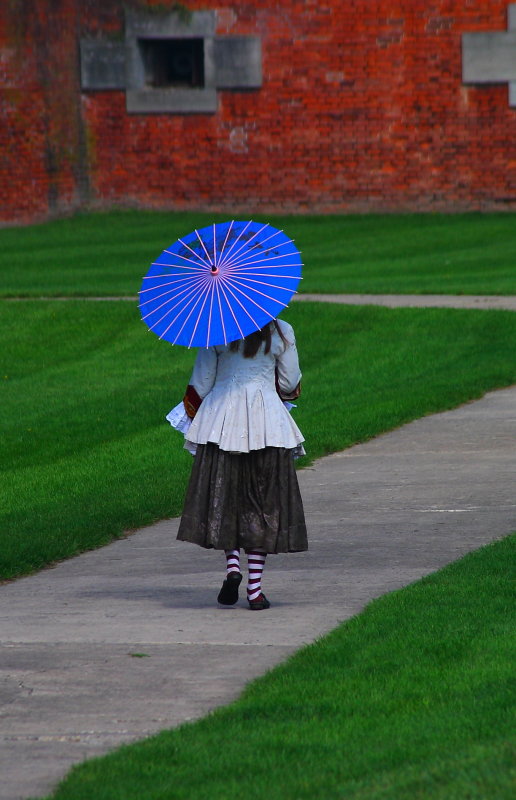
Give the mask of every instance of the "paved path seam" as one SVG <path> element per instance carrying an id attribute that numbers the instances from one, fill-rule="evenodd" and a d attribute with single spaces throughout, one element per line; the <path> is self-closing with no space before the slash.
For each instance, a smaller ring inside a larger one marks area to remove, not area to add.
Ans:
<path id="1" fill-rule="evenodd" d="M 293 298 L 297 301 L 311 301 L 358 305 L 376 305 L 394 308 L 405 307 L 426 308 L 435 307 L 459 309 L 473 309 L 480 310 L 485 309 L 516 310 L 516 296 L 447 295 L 412 295 L 368 294 L 303 294 L 299 293 Z"/>
<path id="2" fill-rule="evenodd" d="M 516 310 L 516 296 L 460 295 L 404 295 L 382 294 L 329 294 L 297 293 L 293 297 L 291 302 L 309 301 L 357 305 L 377 305 L 394 308 L 399 307 L 414 307 L 423 308 L 436 307 L 451 308 Z M 138 302 L 137 296 L 75 297 L 47 297 L 3 298 L 8 301 L 36 300 L 45 301 L 71 301 L 75 300 L 92 301 L 121 301 Z"/>

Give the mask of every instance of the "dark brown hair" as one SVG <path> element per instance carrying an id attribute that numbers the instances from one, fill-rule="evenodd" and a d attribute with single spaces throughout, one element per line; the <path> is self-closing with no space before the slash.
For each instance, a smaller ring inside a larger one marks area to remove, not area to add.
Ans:
<path id="1" fill-rule="evenodd" d="M 255 356 L 263 342 L 265 342 L 265 354 L 270 351 L 271 345 L 272 323 L 284 343 L 286 344 L 286 340 L 276 319 L 265 325 L 260 329 L 248 335 L 241 340 L 237 340 L 230 343 L 229 347 L 231 351 L 235 352 L 239 350 L 240 344 L 243 340 L 244 344 L 243 356 L 248 359 Z"/>

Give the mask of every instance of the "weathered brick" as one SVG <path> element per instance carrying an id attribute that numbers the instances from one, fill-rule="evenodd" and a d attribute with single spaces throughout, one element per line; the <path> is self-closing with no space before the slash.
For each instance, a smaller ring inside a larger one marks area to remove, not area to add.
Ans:
<path id="1" fill-rule="evenodd" d="M 175 2 L 132 0 L 19 0 L 0 5 L 0 222 L 29 221 L 87 205 L 137 204 L 157 208 L 263 211 L 479 210 L 516 207 L 516 109 L 508 106 L 507 85 L 463 86 L 461 76 L 461 34 L 506 30 L 508 2 L 492 0 L 286 0 L 279 4 L 239 0 L 225 5 L 219 0 L 185 0 L 190 10 L 215 10 L 219 35 L 261 36 L 263 59 L 263 86 L 253 91 L 219 91 L 216 114 L 127 114 L 124 91 L 80 92 L 78 47 L 79 37 L 123 37 L 124 6 L 174 6 Z"/>

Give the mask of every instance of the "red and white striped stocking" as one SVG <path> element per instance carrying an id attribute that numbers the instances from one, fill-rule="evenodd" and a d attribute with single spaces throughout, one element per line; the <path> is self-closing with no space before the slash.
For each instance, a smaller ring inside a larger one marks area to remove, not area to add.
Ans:
<path id="1" fill-rule="evenodd" d="M 247 594 L 248 600 L 253 601 L 260 597 L 261 593 L 261 580 L 266 558 L 266 552 L 261 550 L 252 550 L 247 552 L 248 558 L 248 581 Z"/>
<path id="2" fill-rule="evenodd" d="M 225 554 L 227 563 L 227 574 L 234 572 L 240 573 L 240 552 L 239 548 L 234 550 L 225 550 Z"/>

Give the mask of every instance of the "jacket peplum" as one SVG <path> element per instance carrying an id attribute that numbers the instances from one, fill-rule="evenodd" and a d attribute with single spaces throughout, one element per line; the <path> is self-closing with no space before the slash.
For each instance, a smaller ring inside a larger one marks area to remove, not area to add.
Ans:
<path id="1" fill-rule="evenodd" d="M 291 326 L 283 320 L 277 320 L 286 342 L 274 328 L 271 337 L 271 348 L 267 354 L 263 342 L 254 357 L 244 359 L 242 346 L 238 351 L 233 351 L 226 345 L 199 349 L 191 376 L 190 383 L 202 401 L 185 437 L 185 446 L 192 451 L 197 444 L 216 443 L 221 450 L 237 453 L 243 453 L 268 447 L 280 447 L 294 450 L 295 456 L 304 454 L 303 436 L 277 391 L 277 387 L 287 396 L 295 391 L 301 379 L 299 364 L 294 332 Z"/>

